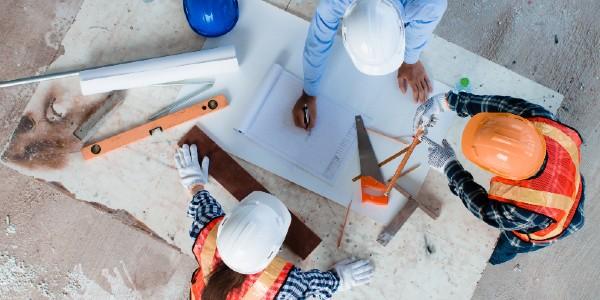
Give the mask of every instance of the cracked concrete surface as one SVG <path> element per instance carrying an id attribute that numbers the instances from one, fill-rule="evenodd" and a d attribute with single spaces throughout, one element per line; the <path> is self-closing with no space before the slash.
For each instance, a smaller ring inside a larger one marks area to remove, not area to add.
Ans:
<path id="1" fill-rule="evenodd" d="M 579 129 L 584 138 L 582 171 L 587 181 L 586 226 L 581 232 L 544 250 L 521 256 L 505 265 L 487 267 L 474 295 L 474 299 L 514 299 L 533 298 L 556 299 L 594 299 L 600 292 L 598 267 L 600 258 L 597 253 L 600 243 L 592 234 L 600 228 L 600 211 L 595 204 L 600 187 L 600 162 L 592 154 L 600 150 L 599 127 L 600 108 L 597 104 L 600 85 L 600 21 L 597 17 L 600 7 L 600 2 L 593 0 L 570 1 L 547 0 L 464 0 L 449 2 L 448 10 L 436 32 L 439 36 L 566 95 L 558 114 L 564 122 Z M 9 222 L 4 222 L 0 234 L 0 250 L 40 270 L 31 289 L 15 296 L 22 298 L 47 299 L 49 294 L 60 298 L 64 296 L 64 287 L 69 285 L 69 274 L 78 268 L 88 277 L 99 283 L 100 291 L 119 291 L 112 280 L 122 274 L 125 289 L 135 287 L 145 292 L 144 297 L 161 298 L 185 297 L 184 290 L 194 265 L 193 259 L 180 253 L 140 231 L 125 225 L 105 212 L 79 202 L 42 183 L 21 175 L 0 165 L 0 220 L 9 215 Z M 14 78 L 42 72 L 61 52 L 60 41 L 77 14 L 82 0 L 43 1 L 25 0 L 0 1 L 0 79 Z M 18 123 L 22 111 L 35 86 L 0 89 L 0 144 L 4 145 Z M 304 18 L 310 18 L 318 0 L 274 1 L 279 5 Z M 145 251 L 131 251 L 132 245 Z"/>

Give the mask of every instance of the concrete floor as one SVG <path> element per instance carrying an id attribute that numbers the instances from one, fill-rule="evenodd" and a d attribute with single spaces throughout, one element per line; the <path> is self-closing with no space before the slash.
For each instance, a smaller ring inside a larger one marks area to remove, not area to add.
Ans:
<path id="1" fill-rule="evenodd" d="M 586 225 L 583 231 L 547 249 L 527 255 L 501 266 L 487 268 L 474 295 L 474 299 L 516 299 L 533 298 L 556 299 L 592 299 L 600 293 L 599 274 L 600 256 L 596 254 L 600 241 L 593 238 L 593 232 L 600 229 L 600 209 L 594 205 L 600 188 L 600 161 L 593 159 L 592 153 L 600 151 L 599 127 L 600 107 L 596 105 L 600 83 L 600 23 L 596 15 L 600 10 L 600 2 L 593 0 L 568 1 L 548 0 L 465 0 L 449 2 L 448 10 L 436 33 L 442 37 L 566 95 L 558 114 L 564 122 L 579 129 L 585 140 L 582 171 L 587 180 Z M 5 287 L 14 287 L 7 281 L 0 281 L 0 298 L 7 296 L 19 298 L 61 298 L 73 283 L 70 276 L 79 268 L 89 277 L 101 283 L 101 290 L 119 292 L 124 295 L 132 288 L 146 287 L 144 296 L 158 298 L 179 298 L 176 290 L 185 285 L 193 267 L 193 260 L 139 230 L 127 225 L 127 220 L 78 202 L 44 184 L 18 174 L 0 165 L 0 200 L 0 217 L 10 216 L 8 224 L 0 226 L 4 230 L 0 236 L 0 267 L 16 262 L 25 275 L 18 277 L 29 289 L 5 292 Z M 0 1 L 0 78 L 12 78 L 43 71 L 61 52 L 60 41 L 76 15 L 82 0 L 39 1 L 29 0 Z M 0 89 L 0 144 L 4 144 L 16 125 L 34 87 Z M 297 11 L 310 11 L 317 1 L 290 0 L 289 7 L 305 8 Z M 119 261 L 101 254 L 109 250 L 121 254 Z M 163 272 L 153 266 L 152 262 L 170 266 L 172 270 Z M 127 272 L 129 277 L 117 284 L 112 279 Z M 138 255 L 129 249 L 133 247 L 145 250 L 146 255 Z"/>

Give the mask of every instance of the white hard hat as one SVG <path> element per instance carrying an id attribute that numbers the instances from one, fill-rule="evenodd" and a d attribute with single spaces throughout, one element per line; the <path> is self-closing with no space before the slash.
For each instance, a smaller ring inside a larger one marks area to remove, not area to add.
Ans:
<path id="1" fill-rule="evenodd" d="M 389 0 L 357 0 L 347 8 L 342 21 L 342 34 L 344 47 L 358 70 L 367 75 L 385 75 L 396 71 L 403 62 L 405 50 L 405 40 L 404 23 L 395 5 Z"/>
<path id="2" fill-rule="evenodd" d="M 291 222 L 291 216 L 285 205 L 276 197 L 268 193 L 255 191 L 243 199 L 237 207 L 233 209 L 232 213 L 225 216 L 218 229 L 217 238 L 217 248 L 223 262 L 233 271 L 243 274 L 255 274 L 265 269 L 276 256 L 285 238 Z"/>

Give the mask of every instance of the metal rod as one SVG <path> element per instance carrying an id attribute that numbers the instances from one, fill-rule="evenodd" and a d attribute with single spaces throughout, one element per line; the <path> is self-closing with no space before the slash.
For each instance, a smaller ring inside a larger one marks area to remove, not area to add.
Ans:
<path id="1" fill-rule="evenodd" d="M 46 81 L 56 79 L 78 76 L 81 70 L 75 71 L 70 71 L 54 73 L 37 76 L 30 77 L 17 79 L 8 81 L 0 81 L 0 88 L 8 87 L 26 84 Z"/>
<path id="2" fill-rule="evenodd" d="M 178 110 L 189 104 L 199 95 L 203 92 L 211 88 L 214 84 L 214 82 L 207 82 L 206 85 L 201 88 L 193 93 L 179 100 L 164 107 L 157 112 L 150 116 L 148 119 L 150 121 L 157 119 L 165 115 Z"/>

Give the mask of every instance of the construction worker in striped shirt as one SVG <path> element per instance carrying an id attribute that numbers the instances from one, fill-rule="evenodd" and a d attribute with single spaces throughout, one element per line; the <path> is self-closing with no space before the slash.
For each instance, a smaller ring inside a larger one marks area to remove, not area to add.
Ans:
<path id="1" fill-rule="evenodd" d="M 260 299 L 304 299 L 312 297 L 319 299 L 329 299 L 337 291 L 347 290 L 356 286 L 367 284 L 373 276 L 374 268 L 370 261 L 352 258 L 337 263 L 331 270 L 323 272 L 318 270 L 302 271 L 291 263 L 277 256 L 284 240 L 291 222 L 291 216 L 285 205 L 273 195 L 262 192 L 253 192 L 245 198 L 226 216 L 221 206 L 203 187 L 208 181 L 209 158 L 205 156 L 200 164 L 196 145 L 184 145 L 175 153 L 175 161 L 183 185 L 193 196 L 188 209 L 188 216 L 194 219 L 189 235 L 194 239 L 193 252 L 199 265 L 192 277 L 190 296 L 191 300 Z"/>
<path id="2" fill-rule="evenodd" d="M 490 258 L 490 263 L 499 264 L 514 258 L 517 254 L 541 249 L 579 230 L 584 225 L 584 180 L 580 172 L 581 147 L 582 139 L 576 130 L 560 122 L 555 115 L 538 105 L 519 99 L 502 96 L 480 96 L 462 92 L 458 94 L 451 92 L 431 97 L 417 109 L 413 126 L 432 126 L 440 113 L 452 110 L 462 117 L 471 116 L 463 131 L 461 145 L 462 151 L 466 158 L 481 168 L 495 174 L 490 183 L 490 189 L 486 192 L 461 165 L 456 158 L 455 152 L 445 139 L 441 145 L 426 138 L 422 140 L 429 145 L 429 164 L 434 168 L 444 172 L 448 179 L 451 191 L 460 197 L 464 204 L 476 217 L 501 230 L 501 234 Z"/>

